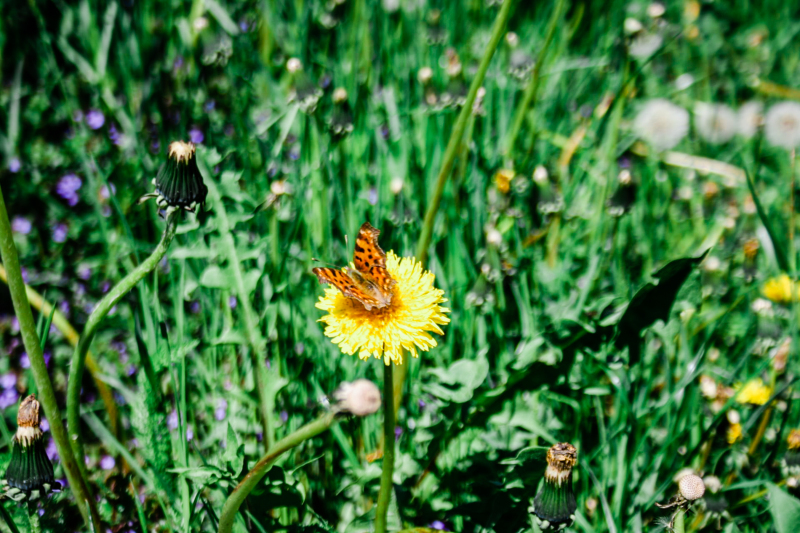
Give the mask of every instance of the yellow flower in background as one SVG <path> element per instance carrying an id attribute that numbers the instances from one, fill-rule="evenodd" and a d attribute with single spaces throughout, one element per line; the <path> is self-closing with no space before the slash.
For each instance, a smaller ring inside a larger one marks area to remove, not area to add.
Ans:
<path id="1" fill-rule="evenodd" d="M 511 181 L 516 175 L 514 171 L 510 169 L 501 169 L 496 172 L 494 178 L 495 184 L 497 188 L 500 192 L 504 194 L 508 193 L 510 189 L 510 185 Z"/>
<path id="2" fill-rule="evenodd" d="M 772 393 L 772 388 L 762 382 L 761 377 L 748 381 L 744 386 L 738 385 L 737 390 L 736 401 L 743 404 L 748 404 L 763 405 L 768 401 Z"/>
<path id="3" fill-rule="evenodd" d="M 763 295 L 770 300 L 777 303 L 788 303 L 792 301 L 797 301 L 800 293 L 800 284 L 793 282 L 786 273 L 777 277 L 769 279 L 764 285 L 762 291 Z"/>
<path id="4" fill-rule="evenodd" d="M 447 301 L 443 296 L 444 291 L 433 286 L 435 275 L 428 271 L 424 271 L 421 264 L 414 258 L 399 258 L 391 251 L 386 254 L 386 269 L 396 282 L 390 302 L 386 307 L 368 309 L 358 300 L 346 297 L 337 288 L 327 288 L 315 306 L 329 313 L 318 320 L 326 324 L 324 334 L 337 344 L 343 353 L 350 355 L 357 354 L 363 361 L 371 357 L 383 358 L 385 364 L 403 364 L 403 352 L 407 351 L 414 357 L 418 357 L 417 349 L 427 351 L 437 345 L 437 341 L 430 333 L 445 334 L 439 326 L 449 323 L 449 309 L 438 305 Z"/>
<path id="5" fill-rule="evenodd" d="M 726 437 L 729 444 L 733 444 L 741 438 L 742 434 L 742 428 L 740 423 L 736 423 L 730 425 L 728 429 Z"/>
<path id="6" fill-rule="evenodd" d="M 789 450 L 795 450 L 800 449 L 800 429 L 792 429 L 789 434 L 787 438 L 787 442 Z"/>

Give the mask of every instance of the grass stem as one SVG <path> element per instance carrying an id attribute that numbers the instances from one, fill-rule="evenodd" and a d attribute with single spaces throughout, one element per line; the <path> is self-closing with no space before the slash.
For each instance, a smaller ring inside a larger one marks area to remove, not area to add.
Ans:
<path id="1" fill-rule="evenodd" d="M 383 393 L 384 401 L 384 432 L 383 436 L 384 446 L 381 481 L 376 510 L 375 533 L 386 533 L 388 508 L 390 503 L 393 486 L 394 455 L 395 447 L 395 412 L 393 388 L 393 364 L 384 365 L 384 389 Z"/>
<path id="2" fill-rule="evenodd" d="M 223 507 L 219 522 L 218 533 L 230 533 L 237 513 L 246 498 L 282 454 L 330 428 L 335 420 L 335 413 L 328 413 L 312 422 L 305 425 L 276 443 L 268 451 L 244 477 L 227 499 Z"/>
<path id="3" fill-rule="evenodd" d="M 9 289 L 24 345 L 29 357 L 32 373 L 39 395 L 39 399 L 50 424 L 50 429 L 70 485 L 74 493 L 78 507 L 89 530 L 93 523 L 100 524 L 94 501 L 90 494 L 85 480 L 73 454 L 49 377 L 34 319 L 28 299 L 3 195 L 0 188 L 0 255 L 7 272 Z"/>

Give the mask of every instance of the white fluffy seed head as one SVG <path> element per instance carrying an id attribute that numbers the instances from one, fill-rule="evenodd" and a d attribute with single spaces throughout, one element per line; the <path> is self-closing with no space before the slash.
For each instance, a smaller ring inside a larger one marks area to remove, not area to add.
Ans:
<path id="1" fill-rule="evenodd" d="M 381 403 L 381 396 L 378 387 L 370 381 L 365 379 L 359 379 L 351 383 L 347 382 L 342 383 L 339 388 L 334 394 L 334 398 L 338 401 L 337 407 L 342 411 L 351 413 L 357 416 L 364 416 L 375 413 L 380 409 Z"/>
<path id="2" fill-rule="evenodd" d="M 392 193 L 396 195 L 400 193 L 404 186 L 404 180 L 399 176 L 393 178 L 390 183 L 390 189 Z"/>
<path id="3" fill-rule="evenodd" d="M 301 61 L 297 58 L 290 58 L 287 62 L 286 66 L 288 73 L 295 73 L 303 69 Z"/>
<path id="4" fill-rule="evenodd" d="M 417 76 L 418 81 L 424 85 L 429 83 L 432 79 L 433 75 L 433 70 L 429 67 L 426 66 L 419 69 Z"/>
<path id="5" fill-rule="evenodd" d="M 768 110 L 764 118 L 765 135 L 768 142 L 778 147 L 789 149 L 800 147 L 800 103 L 785 101 L 774 105 Z"/>
<path id="6" fill-rule="evenodd" d="M 728 106 L 719 104 L 712 104 L 699 102 L 695 106 L 694 112 L 696 129 L 701 138 L 712 144 L 721 144 L 729 141 L 736 133 L 738 129 L 738 118 L 736 113 Z"/>
<path id="7" fill-rule="evenodd" d="M 694 474 L 690 474 L 680 479 L 679 484 L 679 489 L 681 496 L 687 500 L 692 501 L 699 499 L 705 494 L 705 485 L 702 478 Z"/>
<path id="8" fill-rule="evenodd" d="M 334 90 L 333 95 L 333 101 L 336 103 L 341 103 L 347 100 L 348 94 L 345 88 L 339 87 Z"/>
<path id="9" fill-rule="evenodd" d="M 740 106 L 738 113 L 738 133 L 745 138 L 752 138 L 763 124 L 764 120 L 764 108 L 763 103 L 756 101 L 750 101 Z"/>
<path id="10" fill-rule="evenodd" d="M 686 110 L 664 99 L 654 99 L 647 102 L 641 109 L 634 120 L 633 127 L 636 134 L 659 150 L 668 150 L 675 147 L 686 135 L 689 129 L 689 115 Z"/>
<path id="11" fill-rule="evenodd" d="M 703 478 L 703 482 L 706 488 L 712 493 L 718 493 L 722 486 L 721 480 L 718 477 L 713 475 L 710 475 Z"/>

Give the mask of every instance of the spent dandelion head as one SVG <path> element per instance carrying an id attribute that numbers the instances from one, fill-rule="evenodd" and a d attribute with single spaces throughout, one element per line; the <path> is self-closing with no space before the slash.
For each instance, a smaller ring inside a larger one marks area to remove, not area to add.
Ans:
<path id="1" fill-rule="evenodd" d="M 359 379 L 352 382 L 346 382 L 342 383 L 333 396 L 337 401 L 336 408 L 338 412 L 344 412 L 352 414 L 356 416 L 364 416 L 375 413 L 380 409 L 381 403 L 381 398 L 380 391 L 374 383 L 366 379 Z"/>
<path id="2" fill-rule="evenodd" d="M 694 107 L 695 126 L 700 137 L 704 140 L 712 144 L 722 144 L 727 142 L 736 134 L 738 127 L 738 122 L 736 113 L 730 107 L 720 104 L 711 104 L 702 102 L 698 102 Z"/>
<path id="3" fill-rule="evenodd" d="M 328 313 L 318 320 L 326 324 L 324 333 L 347 355 L 357 354 L 363 360 L 373 357 L 383 358 L 385 364 L 403 364 L 405 351 L 417 358 L 418 350 L 427 351 L 438 344 L 431 333 L 444 334 L 440 326 L 449 323 L 448 309 L 439 305 L 446 302 L 443 291 L 434 287 L 435 275 L 424 270 L 414 257 L 400 258 L 392 252 L 384 253 L 377 241 L 379 231 L 366 222 L 357 235 L 353 264 L 342 269 L 332 268 L 314 268 L 313 272 L 321 282 L 332 285 L 319 300 L 316 307 Z"/>
<path id="4" fill-rule="evenodd" d="M 547 454 L 547 467 L 545 471 L 544 482 L 535 497 L 530 512 L 534 514 L 539 526 L 542 531 L 563 529 L 570 526 L 574 520 L 577 504 L 572 484 L 572 472 L 577 462 L 577 450 L 571 443 L 558 443 L 549 448 Z"/>
<path id="5" fill-rule="evenodd" d="M 673 148 L 687 135 L 689 128 L 689 115 L 686 110 L 664 99 L 654 99 L 647 102 L 638 113 L 633 124 L 634 130 L 636 134 L 659 150 L 668 150 Z"/>
<path id="6" fill-rule="evenodd" d="M 800 103 L 785 101 L 774 105 L 768 110 L 764 118 L 764 129 L 766 138 L 769 143 L 777 147 L 788 149 L 794 149 L 800 146 Z"/>
<path id="7" fill-rule="evenodd" d="M 47 454 L 47 444 L 40 426 L 40 418 L 39 414 L 40 406 L 34 395 L 30 395 L 21 402 L 17 418 L 18 428 L 12 440 L 11 460 L 6 471 L 4 478 L 0 482 L 5 491 L 5 496 L 15 501 L 33 501 L 45 496 L 52 490 L 60 490 L 60 484 L 55 481 L 53 466 Z"/>

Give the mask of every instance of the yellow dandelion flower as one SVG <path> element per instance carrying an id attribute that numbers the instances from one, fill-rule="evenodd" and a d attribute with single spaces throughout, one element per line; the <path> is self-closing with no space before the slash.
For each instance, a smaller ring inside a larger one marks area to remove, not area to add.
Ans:
<path id="1" fill-rule="evenodd" d="M 762 382 L 761 378 L 757 378 L 752 380 L 751 380 L 742 386 L 741 383 L 737 388 L 736 401 L 743 404 L 748 404 L 763 405 L 768 401 L 772 393 L 772 388 Z"/>
<path id="2" fill-rule="evenodd" d="M 740 423 L 736 423 L 730 425 L 727 432 L 727 440 L 729 444 L 733 444 L 741 439 L 742 433 L 742 427 Z"/>
<path id="3" fill-rule="evenodd" d="M 390 304 L 380 309 L 373 308 L 369 311 L 358 300 L 345 297 L 337 288 L 327 288 L 315 306 L 329 313 L 318 320 L 326 324 L 324 334 L 337 344 L 343 353 L 350 355 L 357 354 L 363 361 L 371 357 L 383 358 L 385 364 L 403 364 L 403 354 L 405 350 L 414 357 L 418 357 L 417 349 L 427 351 L 437 345 L 437 341 L 430 333 L 445 334 L 439 326 L 449 323 L 449 309 L 438 305 L 448 300 L 443 297 L 444 291 L 433 286 L 435 275 L 422 269 L 422 265 L 413 258 L 399 258 L 391 251 L 386 254 L 386 268 L 396 282 Z"/>
<path id="4" fill-rule="evenodd" d="M 510 184 L 512 180 L 515 176 L 515 172 L 510 169 L 501 169 L 496 172 L 494 178 L 495 184 L 497 188 L 501 193 L 505 194 L 509 192 L 510 188 Z"/>
<path id="5" fill-rule="evenodd" d="M 793 300 L 797 301 L 800 293 L 800 284 L 793 282 L 786 273 L 777 277 L 769 279 L 764 285 L 762 291 L 763 295 L 770 300 L 777 303 L 788 303 Z"/>

